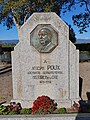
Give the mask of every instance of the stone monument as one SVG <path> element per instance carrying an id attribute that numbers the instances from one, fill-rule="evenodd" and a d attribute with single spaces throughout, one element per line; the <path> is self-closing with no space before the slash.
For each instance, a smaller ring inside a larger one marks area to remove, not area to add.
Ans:
<path id="1" fill-rule="evenodd" d="M 24 24 L 21 28 L 20 31 L 20 35 L 19 42 L 15 47 L 13 52 L 12 53 L 12 72 L 13 92 L 13 100 L 11 101 L 21 102 L 22 106 L 25 107 L 32 107 L 33 101 L 39 96 L 46 95 L 53 99 L 57 102 L 59 108 L 60 107 L 70 107 L 73 103 L 73 101 L 78 101 L 79 99 L 79 52 L 76 48 L 74 44 L 69 40 L 69 28 L 56 14 L 52 12 L 53 13 L 34 13 Z"/>

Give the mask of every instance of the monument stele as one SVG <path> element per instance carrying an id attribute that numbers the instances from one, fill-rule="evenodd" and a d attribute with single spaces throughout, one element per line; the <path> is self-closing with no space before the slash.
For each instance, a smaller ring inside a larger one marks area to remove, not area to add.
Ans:
<path id="1" fill-rule="evenodd" d="M 35 100 L 39 96 L 45 95 L 48 96 L 56 101 L 58 105 L 58 107 L 71 107 L 74 101 L 78 101 L 79 99 L 79 52 L 76 48 L 74 44 L 69 40 L 69 28 L 55 13 L 51 12 L 52 13 L 35 13 L 31 15 L 31 16 L 24 24 L 20 29 L 20 35 L 19 42 L 15 47 L 13 52 L 12 53 L 12 73 L 13 93 L 13 100 L 11 101 L 20 102 L 23 108 L 24 107 L 32 107 L 34 99 Z"/>

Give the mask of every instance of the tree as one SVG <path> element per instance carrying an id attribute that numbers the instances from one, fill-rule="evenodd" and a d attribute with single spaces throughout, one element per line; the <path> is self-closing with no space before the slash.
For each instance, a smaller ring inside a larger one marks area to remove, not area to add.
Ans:
<path id="1" fill-rule="evenodd" d="M 76 41 L 75 33 L 72 27 L 71 26 L 70 24 L 69 26 L 69 40 L 73 42 L 74 44 Z"/>
<path id="2" fill-rule="evenodd" d="M 61 15 L 61 12 L 66 13 L 67 11 L 71 11 L 72 9 L 76 9 L 77 5 L 84 8 L 85 9 L 83 13 L 83 11 L 77 15 L 73 15 L 72 17 L 74 24 L 78 26 L 79 28 L 80 26 L 80 32 L 82 33 L 84 30 L 86 33 L 86 28 L 89 27 L 90 19 L 90 0 L 0 0 L 0 23 L 2 23 L 7 26 L 8 29 L 12 28 L 12 27 L 14 24 L 15 23 L 17 27 L 19 33 L 19 30 L 22 25 L 33 12 L 55 12 L 59 15 Z"/>

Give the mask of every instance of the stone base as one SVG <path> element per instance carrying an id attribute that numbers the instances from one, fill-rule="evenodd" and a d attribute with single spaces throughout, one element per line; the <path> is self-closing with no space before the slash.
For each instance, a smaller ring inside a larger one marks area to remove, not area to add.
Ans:
<path id="1" fill-rule="evenodd" d="M 13 102 L 19 103 L 17 102 L 21 103 L 22 108 L 31 108 L 33 105 L 33 101 L 27 100 L 18 100 L 14 99 L 10 101 Z"/>
<path id="2" fill-rule="evenodd" d="M 74 103 L 74 101 L 78 103 L 78 101 L 81 99 L 72 99 L 74 100 L 68 99 L 62 99 L 58 100 L 55 100 L 55 102 L 59 105 L 56 107 L 60 108 L 63 107 L 67 108 L 71 108 L 71 107 Z"/>
<path id="3" fill-rule="evenodd" d="M 72 101 L 70 100 L 59 100 L 55 101 L 57 104 L 58 109 L 59 108 L 63 107 L 67 108 L 71 107 Z"/>
<path id="4" fill-rule="evenodd" d="M 69 99 L 61 99 L 59 100 L 55 100 L 56 104 L 57 102 L 57 107 L 60 108 L 62 107 L 69 108 L 73 105 L 74 101 L 76 102 L 80 100 L 78 99 L 71 100 Z M 10 101 L 12 102 L 16 102 L 17 103 L 18 102 L 22 104 L 20 105 L 24 108 L 31 108 L 33 105 L 34 99 L 33 101 L 29 100 L 17 100 L 13 99 L 13 100 Z"/>
<path id="5" fill-rule="evenodd" d="M 0 120 L 90 120 L 90 114 L 88 113 L 86 114 L 54 114 L 40 115 L 1 115 Z"/>

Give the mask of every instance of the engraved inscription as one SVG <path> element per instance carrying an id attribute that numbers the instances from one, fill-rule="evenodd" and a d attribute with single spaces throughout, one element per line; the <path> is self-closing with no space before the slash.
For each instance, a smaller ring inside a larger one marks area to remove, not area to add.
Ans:
<path id="1" fill-rule="evenodd" d="M 47 68 L 47 70 L 60 70 L 60 66 L 56 65 L 55 66 L 53 65 L 48 65 Z"/>
<path id="2" fill-rule="evenodd" d="M 45 83 L 51 83 L 51 81 L 41 81 L 39 82 L 44 84 Z"/>
<path id="3" fill-rule="evenodd" d="M 51 16 L 44 15 L 42 16 L 34 15 L 34 21 L 40 21 L 38 20 L 42 21 L 45 20 L 43 21 L 47 21 L 46 22 L 51 20 Z"/>
<path id="4" fill-rule="evenodd" d="M 40 17 L 40 20 L 49 21 L 51 20 L 51 16 L 44 15 Z"/>
<path id="5" fill-rule="evenodd" d="M 64 73 L 61 71 L 60 65 L 46 65 L 44 66 L 33 66 L 31 67 L 31 71 L 28 72 L 28 74 L 30 74 L 32 78 L 32 79 L 36 80 L 40 80 L 41 82 L 39 83 L 51 83 L 51 80 L 57 80 L 60 78 L 57 76 Z"/>
<path id="6" fill-rule="evenodd" d="M 36 75 L 38 76 L 33 76 L 33 79 L 58 79 L 58 76 L 56 75 L 49 76 L 43 75 Z"/>

